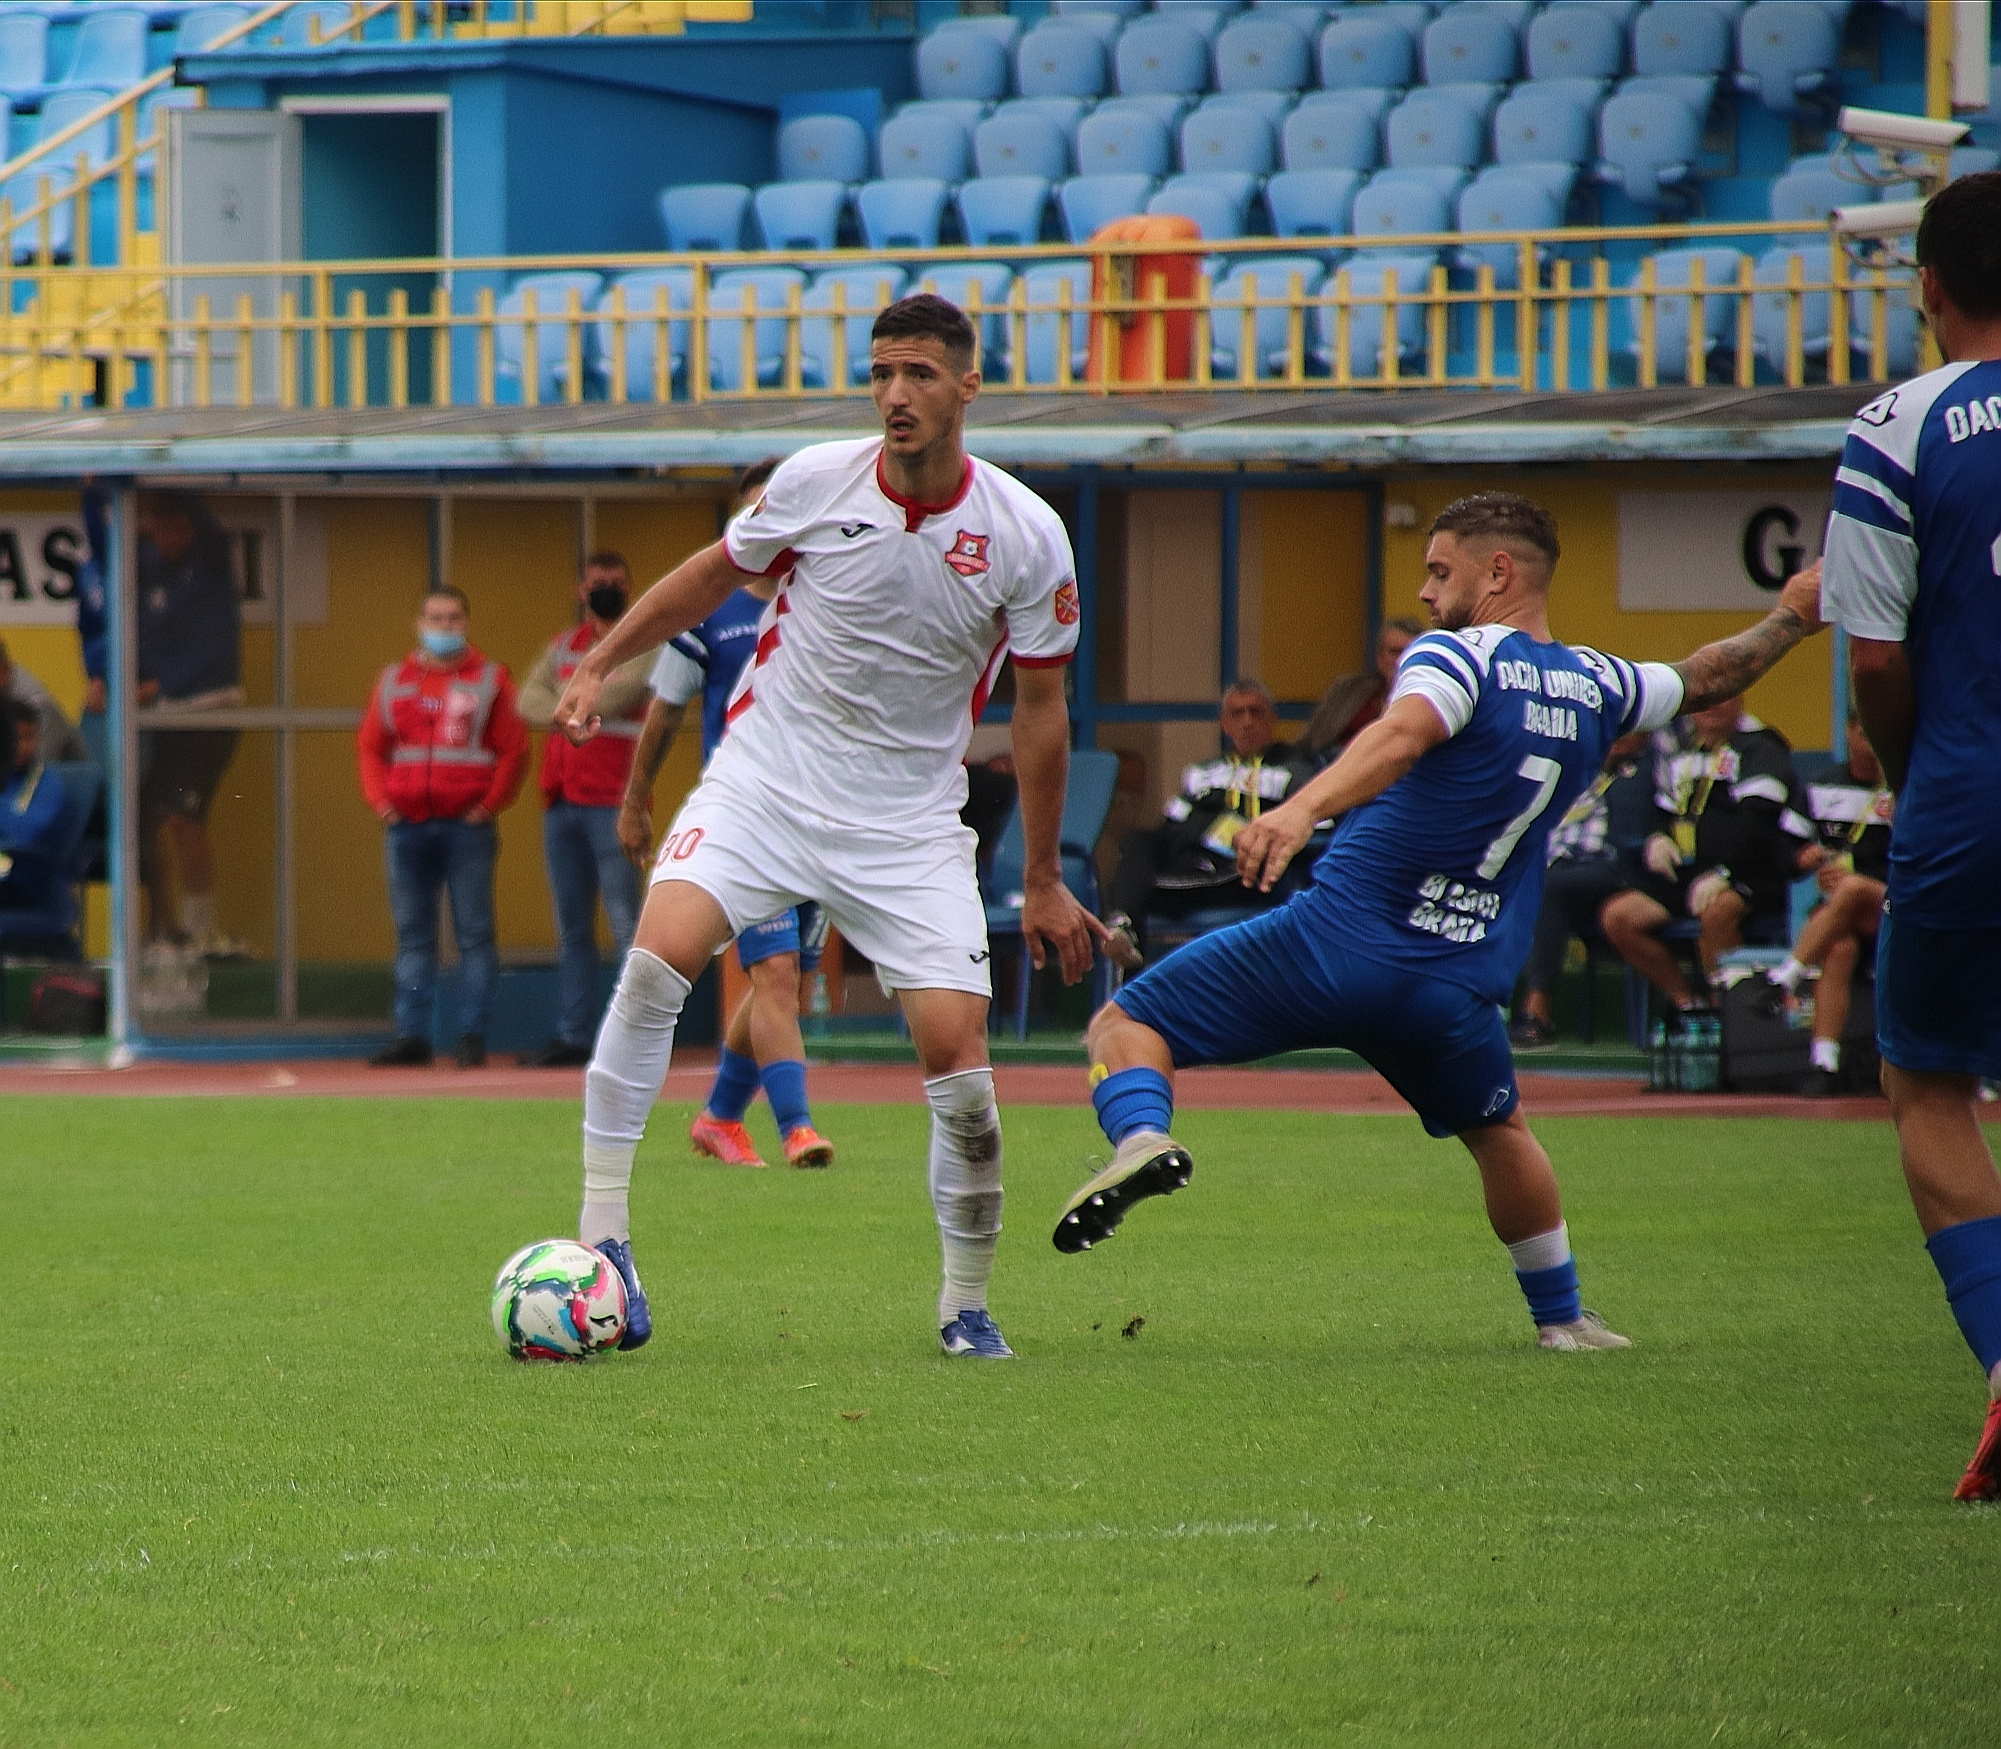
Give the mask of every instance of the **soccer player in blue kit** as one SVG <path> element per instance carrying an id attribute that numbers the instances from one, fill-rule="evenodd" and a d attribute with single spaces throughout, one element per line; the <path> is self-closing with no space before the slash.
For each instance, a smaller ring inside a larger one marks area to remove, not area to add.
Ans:
<path id="1" fill-rule="evenodd" d="M 1296 1048 L 1342 1046 L 1358 1052 L 1388 1079 L 1435 1137 L 1459 1136 L 1475 1158 L 1492 1226 L 1510 1252 L 1543 1348 L 1568 1351 L 1629 1346 L 1582 1306 L 1554 1171 L 1521 1112 L 1502 1008 L 1523 966 L 1540 906 L 1547 834 L 1599 769 L 1615 739 L 1735 696 L 1819 626 L 1817 568 L 1787 581 L 1778 607 L 1756 626 L 1671 665 L 1626 661 L 1551 640 L 1547 596 L 1560 549 L 1553 518 L 1515 494 L 1486 493 L 1450 504 L 1431 525 L 1422 598 L 1437 628 L 1410 644 L 1383 715 L 1357 735 L 1340 759 L 1280 806 L 1245 826 L 1234 841 L 1242 880 L 1267 891 L 1325 818 L 1341 817 L 1308 888 L 1282 908 L 1202 938 L 1136 978 L 1094 1017 L 1089 1034 L 1094 1104 L 1115 1156 L 1066 1206 L 1053 1237 L 1058 1250 L 1077 1253 L 1108 1237 L 1133 1203 L 1186 1185 L 1193 1161 L 1170 1136 L 1174 1068 L 1249 1060 Z"/>
<path id="2" fill-rule="evenodd" d="M 1885 907 L 1878 939 L 1876 1013 L 1884 1080 L 1915 1212 L 1964 1337 L 1988 1379 L 1985 1429 L 1954 1496 L 1968 1502 L 2001 1499 L 2001 1183 L 1976 1114 L 1980 1078 L 2001 1077 L 2001 686 L 2001 173 L 1987 172 L 1952 182 L 1926 205 L 1915 240 L 1921 296 L 1932 331 L 1948 364 L 1871 402 L 1851 425 L 1838 474 L 1825 558 L 1828 615 L 1849 633 L 1853 692 L 1864 728 L 1897 799 Z"/>

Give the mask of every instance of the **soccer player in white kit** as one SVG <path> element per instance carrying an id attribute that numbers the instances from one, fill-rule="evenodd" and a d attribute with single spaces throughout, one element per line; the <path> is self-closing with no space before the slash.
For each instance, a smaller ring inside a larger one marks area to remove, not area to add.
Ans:
<path id="1" fill-rule="evenodd" d="M 1053 510 L 1018 482 L 964 453 L 964 412 L 979 390 L 971 323 L 948 301 L 923 293 L 890 305 L 872 326 L 871 383 L 883 437 L 817 445 L 791 456 L 722 537 L 660 580 L 583 659 L 556 711 L 555 724 L 577 742 L 594 734 L 602 679 L 622 661 L 699 623 L 750 575 L 784 576 L 731 709 L 731 728 L 661 844 L 638 930 L 585 1074 L 583 1239 L 621 1269 L 632 1313 L 623 1348 L 643 1345 L 652 1323 L 631 1257 L 628 1193 L 635 1151 L 668 1066 L 676 1021 L 694 980 L 716 951 L 749 926 L 813 898 L 899 997 L 920 1060 L 933 1116 L 928 1176 L 943 1249 L 939 1339 L 946 1355 L 1012 1356 L 986 1305 L 1001 1210 L 1001 1135 L 986 1044 L 990 954 L 974 866 L 975 835 L 957 819 L 966 792 L 961 757 L 1004 660 L 1017 665 L 1012 735 L 1026 848 L 1022 940 L 1037 966 L 1053 948 L 1068 983 L 1082 977 L 1105 930 L 1063 886 L 1058 848 L 1070 736 L 1062 672 L 1075 647 L 1079 607 L 1068 535 Z"/>

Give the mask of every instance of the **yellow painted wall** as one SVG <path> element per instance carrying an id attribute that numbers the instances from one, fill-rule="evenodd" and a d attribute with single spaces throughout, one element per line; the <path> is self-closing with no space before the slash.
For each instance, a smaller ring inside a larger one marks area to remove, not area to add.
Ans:
<path id="1" fill-rule="evenodd" d="M 1335 677 L 1359 670 L 1366 663 L 1368 499 L 1358 491 L 1265 491 L 1244 494 L 1240 564 L 1240 644 L 1246 673 L 1263 681 L 1279 699 L 1316 700 Z"/>

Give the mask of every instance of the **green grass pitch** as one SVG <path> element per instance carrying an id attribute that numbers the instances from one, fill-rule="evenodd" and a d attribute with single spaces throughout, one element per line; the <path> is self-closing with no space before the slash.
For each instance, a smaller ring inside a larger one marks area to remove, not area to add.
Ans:
<path id="1" fill-rule="evenodd" d="M 843 1157 L 831 1174 L 733 1172 L 689 1159 L 671 1106 L 641 1156 L 634 1223 L 660 1333 L 646 1352 L 579 1368 L 508 1363 L 486 1321 L 491 1273 L 523 1241 L 572 1230 L 577 1179 L 573 1104 L 186 1100 L 9 1100 L 0 1105 L 0 1190 L 14 1263 L 0 1408 L 0 1745 L 243 1744 L 1478 1745 L 1993 1745 L 2001 1736 L 2001 1513 L 1947 1501 L 1977 1433 L 1983 1394 L 1917 1239 L 1884 1125 L 1562 1120 L 1541 1126 L 1565 1181 L 1588 1299 L 1640 1345 L 1623 1355 L 1540 1355 L 1463 1154 L 1400 1120 L 1191 1112 L 1180 1126 L 1198 1161 L 1190 1191 L 1139 1210 L 1113 1245 L 1066 1260 L 1046 1235 L 1098 1142 L 1085 1109 L 1007 1113 L 1009 1208 L 994 1305 L 1021 1358 L 1011 1366 L 943 1362 L 933 1340 L 935 1260 L 919 1108 L 824 1107 Z"/>

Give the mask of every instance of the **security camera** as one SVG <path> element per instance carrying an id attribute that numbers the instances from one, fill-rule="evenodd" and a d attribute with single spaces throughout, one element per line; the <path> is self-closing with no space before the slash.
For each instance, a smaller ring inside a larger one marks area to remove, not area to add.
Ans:
<path id="1" fill-rule="evenodd" d="M 1831 215 L 1832 228 L 1837 236 L 1861 239 L 1886 239 L 1915 232 L 1922 216 L 1924 204 L 1921 200 L 1912 199 L 1836 208 Z"/>
<path id="2" fill-rule="evenodd" d="M 1967 138 L 1970 131 L 1967 123 L 1937 120 L 1903 114 L 1844 106 L 1838 115 L 1838 131 L 1857 144 L 1875 147 L 1889 155 L 1901 152 L 1943 152 Z"/>

